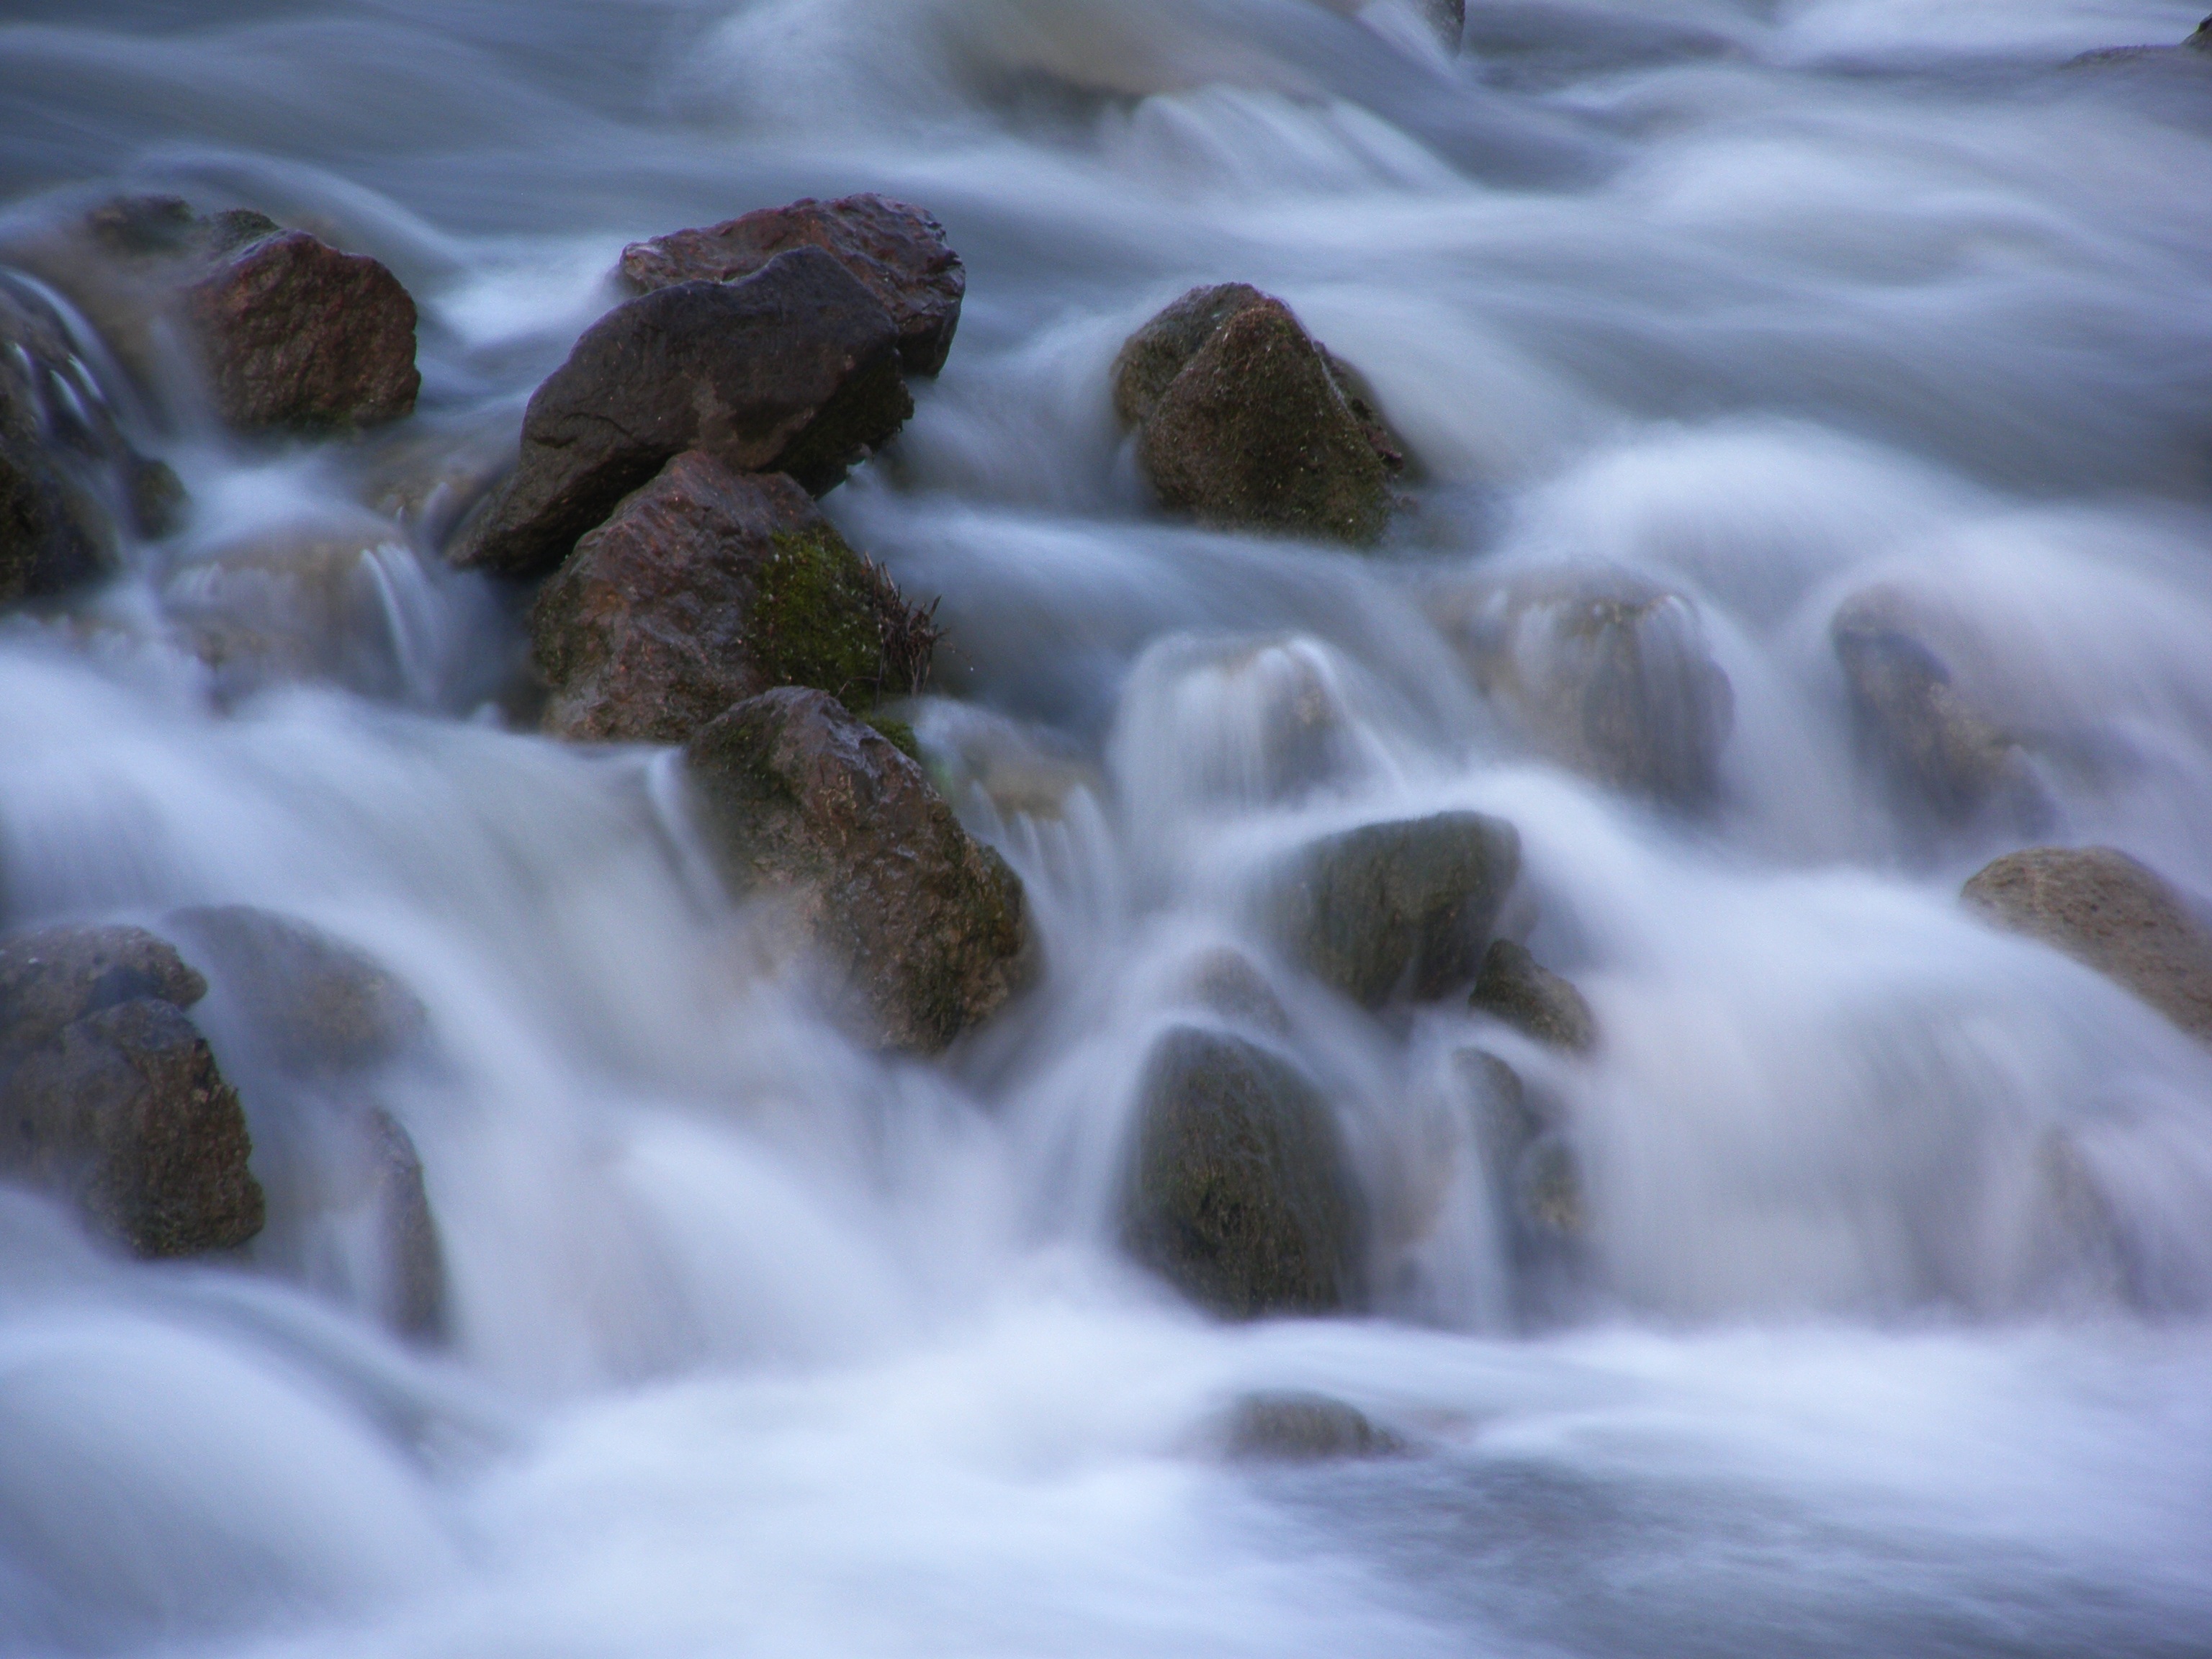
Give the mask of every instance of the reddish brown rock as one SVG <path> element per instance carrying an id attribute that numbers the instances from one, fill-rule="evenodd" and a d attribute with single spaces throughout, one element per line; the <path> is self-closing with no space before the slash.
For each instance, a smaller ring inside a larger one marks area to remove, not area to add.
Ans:
<path id="1" fill-rule="evenodd" d="M 881 305 L 830 254 L 805 246 L 779 255 L 750 278 L 731 283 L 690 282 L 660 289 L 617 307 L 585 332 L 563 366 L 538 387 L 526 412 L 517 467 L 464 524 L 447 556 L 453 564 L 523 578 L 556 569 L 583 534 L 605 520 L 623 496 L 646 483 L 675 454 L 700 448 L 734 471 L 786 472 L 817 496 L 841 482 L 849 465 L 893 436 L 913 409 L 899 369 L 896 329 Z"/>
<path id="2" fill-rule="evenodd" d="M 733 707 L 692 738 L 685 755 L 706 828 L 727 878 L 738 890 L 782 894 L 832 975 L 831 1002 L 853 1027 L 893 1046 L 933 1053 L 997 1009 L 1018 986 L 1026 933 L 1021 884 L 1000 857 L 968 836 L 916 763 L 823 691 L 784 687 Z"/>
<path id="3" fill-rule="evenodd" d="M 884 695 L 916 691 L 935 633 L 926 615 L 906 605 L 885 574 L 851 550 L 799 485 L 782 474 L 735 474 L 704 452 L 688 451 L 674 459 L 591 533 L 540 592 L 530 617 L 536 663 L 552 693 L 543 718 L 546 731 L 579 740 L 681 742 L 737 702 L 781 684 L 811 685 L 861 711 Z M 897 647 L 918 639 L 921 660 L 901 658 Z"/>
<path id="4" fill-rule="evenodd" d="M 777 254 L 800 246 L 817 247 L 836 258 L 881 304 L 897 326 L 902 364 L 909 374 L 935 375 L 946 359 L 958 321 L 966 283 L 963 263 L 945 244 L 942 225 L 921 210 L 871 193 L 824 202 L 806 198 L 781 208 L 763 209 L 714 226 L 679 231 L 625 247 L 618 268 L 622 280 L 640 294 L 690 281 L 730 282 L 750 276 Z"/>
<path id="5" fill-rule="evenodd" d="M 342 252 L 303 231 L 288 231 L 248 243 L 185 290 L 181 302 L 204 361 L 219 416 L 239 431 L 342 429 L 374 425 L 403 417 L 413 410 L 421 380 L 415 362 L 416 311 L 411 297 L 390 271 L 373 258 Z"/>
<path id="6" fill-rule="evenodd" d="M 2011 854 L 1991 862 L 1967 882 L 1961 896 L 1967 903 L 1999 926 L 2042 940 L 2112 978 L 2196 1036 L 2212 1040 L 2212 933 L 2159 874 L 2115 848 L 2037 848 Z"/>
<path id="7" fill-rule="evenodd" d="M 1370 408 L 1354 409 L 1345 378 L 1284 304 L 1241 283 L 1188 294 L 1133 336 L 1116 361 L 1114 375 L 1116 410 L 1139 426 L 1138 459 L 1164 504 L 1212 526 L 1331 538 L 1366 545 L 1380 537 L 1392 507 L 1388 477 L 1403 461 Z"/>

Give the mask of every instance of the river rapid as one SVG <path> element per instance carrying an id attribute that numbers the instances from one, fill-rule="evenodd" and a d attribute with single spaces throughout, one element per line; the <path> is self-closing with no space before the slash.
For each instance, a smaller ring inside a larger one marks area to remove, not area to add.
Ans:
<path id="1" fill-rule="evenodd" d="M 239 1072 L 272 1216 L 246 1264 L 145 1266 L 106 1253 L 43 1200 L 0 1192 L 0 1652 L 44 1656 L 2175 1656 L 2212 1652 L 2212 1055 L 2089 969 L 1969 919 L 1957 890 L 1990 857 L 2030 842 L 2117 844 L 2200 895 L 2212 878 L 2212 64 L 2061 67 L 2081 51 L 2185 36 L 2203 0 L 1478 0 L 1455 58 L 1402 0 L 14 0 L 0 28 L 0 196 L 15 223 L 138 189 L 259 209 L 386 260 L 421 302 L 422 410 L 399 435 L 352 447 L 253 447 L 183 419 L 137 429 L 192 492 L 190 520 L 95 598 L 0 632 L 0 869 L 9 927 L 244 901 L 306 918 L 387 963 L 430 1006 L 434 1052 L 374 1085 L 421 1148 L 449 1277 L 443 1346 L 386 1334 L 343 1170 L 309 1112 Z M 407 457 L 510 445 L 527 392 L 615 297 L 604 279 L 625 241 L 792 199 L 861 190 L 926 204 L 969 270 L 959 338 L 901 440 L 823 504 L 950 631 L 915 725 L 963 815 L 1023 876 L 1043 964 L 1036 988 L 940 1062 L 855 1048 L 762 963 L 699 856 L 671 753 L 557 745 L 501 713 L 522 636 L 511 598 L 438 562 L 439 498 L 394 513 L 386 476 Z M 1140 1064 L 1223 945 L 1250 950 L 1351 1137 L 1378 1233 L 1370 1316 L 1227 1328 L 1193 1313 L 1116 1252 L 1113 1211 Z M 1186 287 L 1234 279 L 1275 292 L 1367 380 L 1420 463 L 1391 540 L 1371 556 L 1185 528 L 1148 507 L 1107 388 L 1121 340 Z M 1283 847 L 1344 825 L 1464 805 L 1518 825 L 1526 870 L 1508 925 L 1588 994 L 1604 1039 L 1569 1061 L 1444 1006 L 1372 1019 L 1282 969 L 1251 930 L 1250 874 Z M 1733 690 L 1711 803 L 1672 810 L 1562 768 L 1502 725 L 1437 623 L 1452 595 L 1510 581 L 1638 580 L 1666 591 Z M 2035 814 L 1936 823 L 1898 801 L 1857 743 L 1828 624 L 1848 597 L 1886 585 L 1947 617 L 2037 750 Z M 1479 1035 L 1561 1106 L 1588 1213 L 1565 1259 L 1516 1256 L 1450 1056 Z M 1389 1425 L 1412 1455 L 1299 1467 L 1224 1462 L 1208 1426 L 1247 1389 L 1326 1391 Z M 2052 1215 L 2054 1145 L 2100 1194 L 2094 1238 Z M 198 1014 L 230 1067 L 220 996 Z"/>

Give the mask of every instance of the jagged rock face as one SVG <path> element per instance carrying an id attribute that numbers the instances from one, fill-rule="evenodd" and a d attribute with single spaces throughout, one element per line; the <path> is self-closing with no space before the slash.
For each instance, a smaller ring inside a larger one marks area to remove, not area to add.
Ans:
<path id="1" fill-rule="evenodd" d="M 90 1223 L 143 1256 L 173 1256 L 238 1246 L 261 1229 L 264 1196 L 248 1166 L 252 1148 L 238 1096 L 222 1078 L 205 1041 L 180 1010 L 204 994 L 206 984 L 165 942 L 137 928 L 61 927 L 0 945 L 0 1176 L 70 1198 Z"/>
<path id="2" fill-rule="evenodd" d="M 1403 464 L 1398 447 L 1354 386 L 1354 378 L 1307 336 L 1286 306 L 1245 284 L 1227 284 L 1188 293 L 1131 337 L 1113 367 L 1115 404 L 1122 420 L 1139 428 L 1138 458 L 1164 504 L 1215 527 L 1249 529 L 1367 544 L 1380 537 L 1391 509 L 1388 477 Z"/>
<path id="3" fill-rule="evenodd" d="M 678 455 L 649 483 L 623 500 L 606 523 L 587 534 L 535 601 L 530 618 L 535 661 L 551 693 L 543 720 L 546 730 L 567 738 L 679 743 L 734 704 L 782 684 L 816 687 L 863 712 L 881 696 L 909 694 L 927 665 L 927 639 L 919 665 L 898 662 L 892 648 L 917 620 L 885 574 L 857 555 L 789 477 L 736 474 L 702 451 Z"/>
<path id="4" fill-rule="evenodd" d="M 1443 595 L 1436 606 L 1438 622 L 1465 659 L 1479 689 L 1516 732 L 1537 750 L 1601 782 L 1686 810 L 1708 805 L 1718 794 L 1721 758 L 1734 726 L 1734 689 L 1713 659 L 1697 611 L 1685 597 L 1623 574 L 1605 574 L 1523 580 L 1508 586 Z"/>
<path id="5" fill-rule="evenodd" d="M 899 369 L 897 328 L 878 302 L 830 253 L 804 246 L 780 255 L 742 283 L 683 283 L 621 305 L 584 333 L 566 362 L 537 389 L 526 412 L 517 468 L 462 526 L 447 556 L 457 565 L 519 578 L 556 569 L 582 537 L 678 453 L 700 448 L 735 471 L 786 472 L 817 496 L 842 480 L 849 465 L 894 435 L 913 409 Z"/>
<path id="6" fill-rule="evenodd" d="M 2113 979 L 2194 1036 L 2212 1041 L 2212 931 L 2193 914 L 2175 890 L 2154 872 L 2115 848 L 2037 848 L 2008 854 L 1991 862 L 1966 883 L 1961 896 L 1973 908 L 2001 927 L 2040 939 Z"/>
<path id="7" fill-rule="evenodd" d="M 1939 640 L 1942 630 L 1902 592 L 1878 588 L 1850 599 L 1839 609 L 1831 626 L 1831 641 L 1845 680 L 1860 739 L 1899 799 L 1946 827 L 1960 827 L 1989 817 L 2001 817 L 2020 830 L 2030 832 L 2048 822 L 2051 810 L 2020 744 L 1957 679 Z"/>
<path id="8" fill-rule="evenodd" d="M 386 268 L 371 258 L 342 252 L 301 230 L 270 234 L 233 252 L 182 292 L 182 307 L 204 362 L 218 416 L 237 432 L 334 430 L 374 426 L 410 414 L 421 384 L 416 361 L 417 310 L 410 295 Z"/>
<path id="9" fill-rule="evenodd" d="M 1430 999 L 1474 978 L 1499 909 L 1519 872 L 1519 838 L 1511 824 L 1477 813 L 1455 811 L 1419 819 L 1368 825 L 1324 838 L 1297 853 L 1271 882 L 1263 902 L 1267 920 L 1284 952 L 1314 977 L 1365 1006 L 1376 1007 L 1399 996 Z"/>
<path id="10" fill-rule="evenodd" d="M 1526 948 L 1510 940 L 1494 940 L 1485 953 L 1470 998 L 1472 1009 L 1492 1014 L 1539 1042 L 1571 1053 L 1586 1053 L 1595 1046 L 1596 1022 L 1587 1001 L 1571 982 L 1539 964 Z"/>
<path id="11" fill-rule="evenodd" d="M 943 227 L 918 207 L 864 193 L 827 202 L 806 198 L 783 207 L 761 210 L 714 226 L 679 231 L 625 247 L 617 270 L 623 283 L 641 294 L 690 281 L 732 282 L 751 275 L 777 254 L 800 246 L 814 246 L 834 256 L 880 303 L 897 327 L 902 362 L 908 374 L 935 375 L 947 360 L 966 289 L 964 267 L 945 241 Z"/>
<path id="12" fill-rule="evenodd" d="M 1142 1081 L 1122 1222 L 1123 1240 L 1130 1253 L 1201 1306 L 1230 1318 L 1324 1314 L 1355 1309 L 1363 1303 L 1364 1218 L 1358 1188 L 1330 1109 L 1304 1074 L 1273 1052 L 1227 1033 L 1182 1026 L 1164 1036 L 1147 1062 Z"/>
<path id="13" fill-rule="evenodd" d="M 853 1028 L 897 1048 L 934 1053 L 996 1010 L 1019 984 L 1026 933 L 1021 884 L 999 855 L 969 837 L 915 762 L 823 691 L 781 687 L 736 706 L 696 733 L 685 754 L 704 823 L 727 878 L 739 891 L 783 894 L 805 937 L 832 972 L 832 1003 Z"/>
<path id="14" fill-rule="evenodd" d="M 0 279 L 0 603 L 59 594 L 97 580 L 109 572 L 124 526 L 150 534 L 165 531 L 182 489 L 169 469 L 137 453 L 122 436 L 87 368 L 77 356 L 59 319 L 31 295 L 16 293 Z"/>

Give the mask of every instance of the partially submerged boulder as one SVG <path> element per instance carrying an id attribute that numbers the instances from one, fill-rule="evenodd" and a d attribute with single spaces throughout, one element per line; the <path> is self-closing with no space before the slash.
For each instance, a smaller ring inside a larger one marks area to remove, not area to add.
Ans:
<path id="1" fill-rule="evenodd" d="M 1734 689 L 1712 656 L 1697 609 L 1685 596 L 1622 573 L 1568 573 L 1448 593 L 1437 603 L 1437 621 L 1462 656 L 1486 699 L 1532 747 L 1601 782 L 1686 810 L 1708 805 L 1718 793 L 1720 760 L 1734 725 Z"/>
<path id="2" fill-rule="evenodd" d="M 1367 825 L 1331 836 L 1303 848 L 1273 874 L 1263 902 L 1267 923 L 1285 953 L 1320 981 L 1370 1009 L 1401 996 L 1428 1000 L 1474 976 L 1500 908 L 1519 873 L 1519 837 L 1511 824 L 1476 812 L 1450 811 L 1418 819 Z"/>
<path id="3" fill-rule="evenodd" d="M 261 1229 L 264 1198 L 248 1166 L 252 1149 L 238 1097 L 221 1076 L 206 1042 L 181 1010 L 205 993 L 205 984 L 166 943 L 137 928 L 62 927 L 0 945 L 0 1176 L 70 1198 L 90 1223 L 143 1256 L 176 1256 L 240 1245 Z"/>
<path id="4" fill-rule="evenodd" d="M 1503 939 L 1493 941 L 1485 954 L 1469 1000 L 1472 1009 L 1492 1015 L 1542 1043 L 1572 1054 L 1586 1053 L 1596 1045 L 1596 1024 L 1588 1002 L 1569 981 L 1539 964 L 1525 946 Z"/>
<path id="5" fill-rule="evenodd" d="M 415 994 L 367 953 L 293 917 L 248 905 L 191 907 L 172 913 L 164 920 L 208 965 L 264 1059 L 283 1071 L 301 1076 L 325 1076 L 382 1066 L 420 1048 L 428 1033 L 428 1012 Z"/>
<path id="6" fill-rule="evenodd" d="M 1138 459 L 1164 503 L 1207 525 L 1370 544 L 1381 536 L 1392 507 L 1389 479 L 1403 459 L 1345 373 L 1309 337 L 1284 303 L 1243 283 L 1189 292 L 1146 325 L 1124 345 L 1113 370 L 1115 404 L 1122 420 L 1139 428 Z"/>
<path id="7" fill-rule="evenodd" d="M 543 587 L 529 615 L 535 661 L 550 691 L 543 725 L 557 736 L 598 741 L 681 742 L 737 702 L 785 684 L 820 689 L 863 714 L 879 698 L 920 691 L 936 635 L 927 613 L 906 604 L 885 572 L 853 551 L 798 484 L 782 474 L 738 475 L 703 451 L 685 451 L 622 502 Z"/>
<path id="8" fill-rule="evenodd" d="M 751 275 L 777 254 L 801 246 L 817 247 L 836 258 L 879 302 L 897 327 L 901 359 L 908 374 L 937 374 L 949 354 L 965 292 L 965 268 L 945 242 L 942 225 L 921 209 L 869 193 L 823 202 L 807 198 L 783 207 L 760 210 L 714 226 L 683 230 L 626 246 L 618 266 L 621 280 L 635 292 L 645 293 L 690 281 L 732 282 Z"/>
<path id="9" fill-rule="evenodd" d="M 1205 1308 L 1230 1318 L 1324 1314 L 1357 1309 L 1362 1303 L 1365 1224 L 1360 1194 L 1331 1109 L 1310 1081 L 1285 1059 L 1255 1043 L 1222 1032 L 1187 1026 L 1171 1030 L 1155 1047 L 1143 1074 L 1122 1216 L 1122 1240 L 1131 1254 Z"/>
<path id="10" fill-rule="evenodd" d="M 1021 884 L 997 853 L 970 838 L 915 762 L 823 691 L 787 686 L 741 702 L 696 733 L 684 753 L 708 834 L 726 877 L 738 890 L 783 894 L 805 936 L 833 972 L 832 1003 L 853 1026 L 893 1046 L 933 1053 L 997 1009 L 1018 986 L 1026 935 Z"/>
<path id="11" fill-rule="evenodd" d="M 734 471 L 787 472 L 813 495 L 836 486 L 850 465 L 892 437 L 913 410 L 899 368 L 897 327 L 879 302 L 830 253 L 805 246 L 778 255 L 751 276 L 738 283 L 691 282 L 659 289 L 618 307 L 584 332 L 566 362 L 538 388 L 526 410 L 517 467 L 462 526 L 447 555 L 453 564 L 520 578 L 556 569 L 581 537 L 678 453 L 702 449 Z"/>
<path id="12" fill-rule="evenodd" d="M 1975 910 L 2000 927 L 2040 939 L 2117 981 L 2197 1038 L 2212 1039 L 2212 932 L 2161 876 L 2119 850 L 2109 848 L 2067 848 L 2045 847 L 2015 852 L 1992 861 L 1966 884 L 1961 897 Z"/>
<path id="13" fill-rule="evenodd" d="M 1405 1442 L 1345 1401 L 1321 1394 L 1284 1391 L 1253 1393 L 1238 1398 L 1224 1415 L 1218 1431 L 1224 1453 L 1239 1462 L 1302 1462 L 1393 1455 L 1405 1451 Z"/>
<path id="14" fill-rule="evenodd" d="M 368 1201 L 373 1212 L 372 1226 L 381 1249 L 382 1284 L 377 1287 L 376 1310 L 389 1327 L 405 1336 L 430 1340 L 444 1334 L 446 1322 L 446 1283 L 442 1246 L 428 1197 L 422 1163 L 412 1138 L 392 1114 L 379 1107 L 368 1113 L 364 1121 L 369 1143 Z"/>
<path id="15" fill-rule="evenodd" d="M 1583 1238 L 1588 1225 L 1578 1159 L 1559 1118 L 1558 1104 L 1533 1091 L 1509 1064 L 1486 1050 L 1469 1047 L 1453 1054 L 1452 1064 L 1474 1117 L 1473 1127 L 1494 1201 L 1500 1206 L 1513 1255 L 1524 1267 L 1542 1261 Z"/>
<path id="16" fill-rule="evenodd" d="M 2019 739 L 1958 679 L 1938 619 L 1897 589 L 1878 588 L 1854 597 L 1839 609 L 1831 625 L 1831 641 L 1845 681 L 1860 739 L 1898 797 L 1945 826 L 1960 827 L 1990 817 L 2000 817 L 2018 830 L 2032 831 L 2047 821 L 2051 809 Z"/>

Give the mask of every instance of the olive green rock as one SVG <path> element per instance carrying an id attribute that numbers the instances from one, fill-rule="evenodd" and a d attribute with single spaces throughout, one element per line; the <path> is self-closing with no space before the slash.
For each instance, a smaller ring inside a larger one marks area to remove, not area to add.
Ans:
<path id="1" fill-rule="evenodd" d="M 1287 1060 L 1251 1042 L 1218 1031 L 1185 1025 L 1170 1030 L 1157 1044 L 1144 1069 L 1122 1220 L 1122 1238 L 1130 1253 L 1204 1308 L 1231 1318 L 1327 1314 L 1361 1305 L 1364 1223 L 1361 1200 L 1333 1113 L 1310 1082 Z"/>
<path id="2" fill-rule="evenodd" d="M 2114 980 L 2194 1036 L 2212 1040 L 2212 930 L 2193 915 L 2176 890 L 2156 872 L 2116 848 L 2094 847 L 2084 848 L 2036 848 L 2010 854 L 1991 862 L 1966 883 L 1961 896 L 1969 906 L 2000 927 L 2040 939 Z"/>
<path id="3" fill-rule="evenodd" d="M 1231 1459 L 1245 1462 L 1313 1462 L 1336 1459 L 1384 1456 L 1403 1452 L 1405 1443 L 1347 1403 L 1324 1395 L 1289 1391 L 1256 1393 L 1243 1396 L 1231 1406 L 1220 1425 L 1223 1449 Z"/>
<path id="4" fill-rule="evenodd" d="M 785 686 L 739 703 L 693 736 L 684 755 L 707 835 L 729 884 L 739 892 L 781 895 L 832 975 L 831 1003 L 850 1028 L 891 1046 L 933 1053 L 998 1009 L 1025 977 L 1026 926 L 1022 884 L 998 853 L 969 837 L 916 762 L 823 691 Z"/>
<path id="5" fill-rule="evenodd" d="M 1494 940 L 1485 954 L 1469 1000 L 1472 1009 L 1493 1015 L 1540 1042 L 1572 1053 L 1585 1053 L 1595 1046 L 1597 1026 L 1588 1002 L 1571 982 L 1539 964 L 1525 947 L 1507 939 Z"/>
<path id="6" fill-rule="evenodd" d="M 1271 929 L 1285 953 L 1316 978 L 1369 1008 L 1398 998 L 1431 999 L 1474 978 L 1501 906 L 1518 874 L 1519 836 L 1510 823 L 1471 811 L 1451 811 L 1417 819 L 1368 825 L 1328 836 L 1298 851 L 1273 875 L 1263 902 Z"/>

